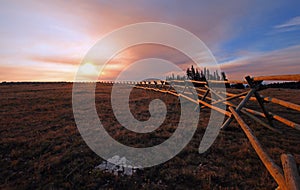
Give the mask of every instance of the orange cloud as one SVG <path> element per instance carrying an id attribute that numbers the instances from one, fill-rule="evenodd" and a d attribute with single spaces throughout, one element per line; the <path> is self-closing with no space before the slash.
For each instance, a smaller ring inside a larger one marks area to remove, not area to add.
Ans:
<path id="1" fill-rule="evenodd" d="M 26 81 L 73 81 L 75 70 L 72 71 L 60 69 L 60 68 L 56 69 L 52 69 L 46 68 L 42 69 L 42 68 L 31 68 L 24 66 L 0 66 L 0 81 L 15 81 L 19 82 Z"/>
<path id="2" fill-rule="evenodd" d="M 30 59 L 34 61 L 41 62 L 55 63 L 62 64 L 79 65 L 79 64 L 81 60 L 80 58 L 65 57 L 48 56 L 42 56 L 34 55 L 36 56 L 31 56 Z"/>
<path id="3" fill-rule="evenodd" d="M 118 54 L 106 64 L 106 66 L 103 71 L 106 74 L 102 76 L 104 77 L 99 77 L 104 81 L 107 77 L 111 80 L 115 78 L 120 72 L 131 64 L 142 59 L 155 58 L 161 59 L 169 61 L 173 63 L 179 67 L 184 70 L 193 63 L 186 55 L 172 48 L 166 46 L 154 44 L 142 44 L 144 45 L 139 45 L 133 46 L 123 51 Z M 136 70 L 136 72 L 143 72 L 142 70 L 140 71 Z"/>

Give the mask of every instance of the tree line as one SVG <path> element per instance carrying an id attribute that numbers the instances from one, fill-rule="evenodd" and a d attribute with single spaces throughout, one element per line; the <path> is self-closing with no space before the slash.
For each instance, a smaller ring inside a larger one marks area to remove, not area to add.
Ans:
<path id="1" fill-rule="evenodd" d="M 199 71 L 197 67 L 196 70 L 192 64 L 191 68 L 187 68 L 186 72 L 186 76 L 174 75 L 173 73 L 171 76 L 167 76 L 166 79 L 167 80 L 193 80 L 198 81 L 217 80 L 222 80 L 226 81 L 228 80 L 226 75 L 225 72 L 221 72 L 221 74 L 219 74 L 218 70 L 212 72 L 208 69 L 205 66 L 204 69 Z"/>

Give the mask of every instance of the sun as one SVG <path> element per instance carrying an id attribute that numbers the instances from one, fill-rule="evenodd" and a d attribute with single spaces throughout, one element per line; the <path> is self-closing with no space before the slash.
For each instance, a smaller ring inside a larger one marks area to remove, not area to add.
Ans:
<path id="1" fill-rule="evenodd" d="M 86 75 L 96 75 L 98 74 L 97 70 L 98 70 L 96 66 L 91 63 L 86 63 L 80 67 L 80 70 L 81 74 Z"/>

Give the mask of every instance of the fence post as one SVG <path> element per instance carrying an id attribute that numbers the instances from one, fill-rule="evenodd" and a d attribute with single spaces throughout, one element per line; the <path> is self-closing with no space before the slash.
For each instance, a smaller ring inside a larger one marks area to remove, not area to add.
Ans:
<path id="1" fill-rule="evenodd" d="M 246 103 L 250 98 L 256 90 L 256 88 L 252 88 L 245 97 L 236 108 L 235 111 L 239 112 L 244 106 Z M 228 118 L 224 123 L 221 128 L 221 129 L 225 129 L 230 124 L 233 119 L 232 115 L 231 117 Z"/>
<path id="2" fill-rule="evenodd" d="M 272 125 L 273 129 L 274 127 L 272 120 L 272 116 L 269 113 L 264 105 L 264 101 L 261 97 L 257 91 L 255 91 L 254 94 L 260 106 L 268 121 L 271 127 Z M 248 76 L 247 75 L 246 79 L 250 87 L 253 88 L 255 87 L 255 83 L 254 83 L 253 79 L 252 79 Z M 262 81 L 258 81 L 258 87 L 260 87 Z"/>

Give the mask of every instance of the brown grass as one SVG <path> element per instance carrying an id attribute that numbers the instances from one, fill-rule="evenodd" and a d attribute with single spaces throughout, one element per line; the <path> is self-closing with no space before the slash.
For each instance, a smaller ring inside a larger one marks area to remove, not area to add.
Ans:
<path id="1" fill-rule="evenodd" d="M 198 128 L 191 142 L 177 156 L 165 163 L 139 171 L 132 176 L 118 176 L 94 169 L 95 166 L 101 163 L 102 159 L 90 150 L 81 137 L 76 127 L 72 111 L 72 84 L 22 84 L 14 85 L 8 84 L 0 86 L 0 133 L 1 137 L 0 144 L 0 189 L 34 189 L 38 188 L 53 189 L 96 189 L 100 188 L 127 189 L 264 189 L 275 189 L 277 185 L 265 168 L 252 148 L 246 137 L 234 121 L 227 130 L 222 131 L 211 148 L 203 154 L 198 154 L 198 147 L 210 115 L 207 108 L 201 110 L 201 116 Z M 96 93 L 96 103 L 99 116 L 110 135 L 124 144 L 137 147 L 144 147 L 159 144 L 168 138 L 176 129 L 179 118 L 178 113 L 180 109 L 177 98 L 170 96 L 164 96 L 156 92 L 147 92 L 137 89 L 132 92 L 130 102 L 130 107 L 133 114 L 138 120 L 147 120 L 150 116 L 148 109 L 149 102 L 155 98 L 161 98 L 166 102 L 168 111 L 167 117 L 162 126 L 153 132 L 145 134 L 137 134 L 129 131 L 122 127 L 114 117 L 110 104 L 110 94 L 111 86 L 98 85 Z M 280 153 L 292 153 L 295 157 L 298 167 L 300 163 L 300 132 L 275 122 L 277 128 L 285 132 L 281 134 L 277 134 L 244 117 L 246 121 L 254 131 L 258 139 L 277 164 L 280 165 Z M 300 104 L 299 90 L 275 89 L 266 89 L 262 94 Z M 299 113 L 273 104 L 267 104 L 268 108 L 275 113 L 300 123 Z M 259 110 L 257 103 L 249 103 L 247 107 Z M 235 93 L 242 90 L 229 89 Z"/>

